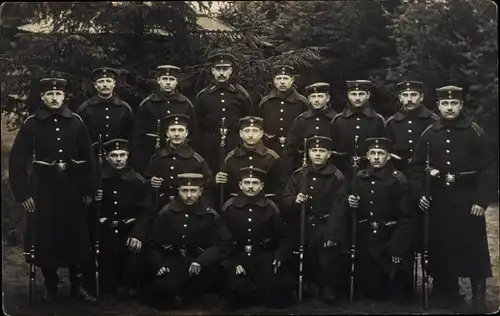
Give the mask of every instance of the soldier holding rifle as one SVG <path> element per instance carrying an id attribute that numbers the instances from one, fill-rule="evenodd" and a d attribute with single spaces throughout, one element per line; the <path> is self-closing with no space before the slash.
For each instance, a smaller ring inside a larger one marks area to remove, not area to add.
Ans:
<path id="1" fill-rule="evenodd" d="M 46 290 L 44 298 L 49 301 L 57 299 L 57 267 L 69 267 L 72 296 L 93 304 L 98 302 L 82 288 L 82 266 L 89 258 L 89 234 L 86 205 L 90 203 L 96 191 L 97 179 L 95 156 L 86 126 L 80 117 L 69 110 L 64 103 L 66 80 L 58 78 L 45 78 L 40 81 L 42 105 L 29 117 L 21 127 L 14 142 L 9 162 L 10 185 L 17 201 L 21 202 L 27 212 L 36 212 L 36 221 L 34 225 L 34 238 L 36 253 L 35 264 L 40 267 L 44 276 Z M 31 177 L 28 173 L 28 168 L 32 160 L 35 155 Z"/>
<path id="2" fill-rule="evenodd" d="M 410 168 L 410 179 L 414 196 L 420 200 L 420 208 L 429 213 L 429 273 L 433 278 L 433 289 L 432 294 L 433 304 L 449 307 L 464 303 L 459 291 L 458 277 L 467 277 L 471 279 L 474 307 L 485 310 L 485 279 L 492 276 L 486 232 L 486 225 L 484 215 L 485 210 L 492 201 L 487 184 L 488 169 L 492 160 L 483 130 L 464 113 L 462 88 L 454 86 L 445 86 L 437 90 L 437 103 L 440 114 L 440 120 L 430 126 L 424 131 L 413 156 Z M 430 173 L 432 180 L 429 198 L 425 196 L 424 186 L 426 153 L 430 149 Z"/>

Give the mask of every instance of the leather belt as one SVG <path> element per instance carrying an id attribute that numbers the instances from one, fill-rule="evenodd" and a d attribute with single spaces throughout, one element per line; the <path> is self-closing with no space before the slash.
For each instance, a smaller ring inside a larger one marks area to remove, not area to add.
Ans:
<path id="1" fill-rule="evenodd" d="M 244 252 L 249 256 L 256 250 L 265 250 L 268 248 L 270 248 L 270 244 L 272 240 L 271 238 L 267 239 L 266 239 L 260 242 L 248 243 L 249 244 L 238 243 L 239 246 L 243 248 Z"/>
<path id="2" fill-rule="evenodd" d="M 477 171 L 462 171 L 464 172 L 452 173 L 449 172 L 443 175 L 438 176 L 438 179 L 442 182 L 443 182 L 446 187 L 449 187 L 458 182 L 465 182 L 466 179 L 467 181 L 467 176 L 471 176 L 475 175 L 479 172 Z M 447 176 L 453 176 L 455 177 L 454 181 L 448 181 Z"/>
<path id="3" fill-rule="evenodd" d="M 68 169 L 70 165 L 77 165 L 82 164 L 86 162 L 85 160 L 80 161 L 72 159 L 69 162 L 61 160 L 55 160 L 51 162 L 48 162 L 40 160 L 34 160 L 33 163 L 36 164 L 48 167 L 54 167 L 60 172 L 62 172 Z"/>
<path id="4" fill-rule="evenodd" d="M 200 247 L 195 247 L 197 248 L 192 247 L 188 247 L 185 245 L 180 246 L 182 247 L 176 247 L 170 244 L 168 245 L 163 244 L 165 245 L 158 245 L 165 251 L 169 251 L 178 252 L 181 256 L 185 257 L 188 255 L 192 255 L 196 256 L 204 252 L 204 249 Z"/>
<path id="5" fill-rule="evenodd" d="M 393 226 L 397 224 L 397 221 L 391 221 L 387 222 L 383 221 L 371 221 L 367 219 L 363 219 L 358 222 L 360 224 L 368 224 L 374 234 L 376 234 L 380 228 L 388 227 Z"/>
<path id="6" fill-rule="evenodd" d="M 317 222 L 321 222 L 319 223 L 325 222 L 327 218 L 328 218 L 330 214 L 323 214 L 325 215 L 317 216 L 313 215 L 309 216 L 307 216 L 307 219 L 311 222 L 313 222 L 311 226 L 315 226 Z"/>

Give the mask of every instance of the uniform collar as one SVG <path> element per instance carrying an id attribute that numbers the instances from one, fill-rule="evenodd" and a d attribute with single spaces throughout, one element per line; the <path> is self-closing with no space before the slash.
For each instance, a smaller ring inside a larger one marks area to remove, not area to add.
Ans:
<path id="1" fill-rule="evenodd" d="M 178 101 L 180 102 L 184 100 L 181 97 L 181 95 L 177 90 L 172 93 L 173 94 L 167 95 L 168 94 L 161 92 L 158 88 L 158 90 L 152 93 L 150 100 L 156 102 L 165 101 L 167 100 Z"/>
<path id="2" fill-rule="evenodd" d="M 361 108 L 362 109 L 355 109 L 349 102 L 342 113 L 342 116 L 348 118 L 353 115 L 356 114 L 362 114 L 366 116 L 367 117 L 375 117 L 376 115 L 375 111 L 374 111 L 369 102 L 368 100 Z"/>
<path id="3" fill-rule="evenodd" d="M 181 198 L 177 195 L 169 204 L 169 205 L 168 209 L 174 212 L 175 213 L 186 213 L 198 215 L 200 216 L 206 214 L 206 208 L 204 204 L 200 201 L 197 203 L 193 205 L 188 205 L 183 202 Z"/>
<path id="4" fill-rule="evenodd" d="M 330 104 L 327 104 L 327 105 L 324 109 L 320 110 L 316 110 L 312 108 L 308 109 L 304 114 L 304 118 L 309 118 L 320 115 L 323 115 L 331 119 L 335 118 L 336 112 L 331 108 Z"/>
<path id="5" fill-rule="evenodd" d="M 336 170 L 337 170 L 335 166 L 333 164 L 327 163 L 322 167 L 318 169 L 314 168 L 311 162 L 310 164 L 309 162 L 307 170 L 308 173 L 324 175 L 330 175 L 335 174 Z"/>
<path id="6" fill-rule="evenodd" d="M 367 168 L 367 169 L 361 171 L 360 177 L 365 178 L 371 177 L 372 176 L 377 177 L 381 179 L 390 179 L 395 171 L 395 169 L 394 165 L 390 162 L 388 162 L 384 168 L 380 169 Z"/>
<path id="7" fill-rule="evenodd" d="M 262 142 L 259 142 L 255 148 L 248 148 L 243 145 L 242 144 L 237 146 L 235 149 L 235 155 L 238 156 L 242 156 L 246 155 L 251 152 L 254 152 L 262 156 L 263 156 L 267 154 L 267 149 Z"/>
<path id="8" fill-rule="evenodd" d="M 110 103 L 116 106 L 118 106 L 122 105 L 122 103 L 118 97 L 114 95 L 110 98 L 108 99 L 104 99 L 98 96 L 99 95 L 95 95 L 91 97 L 88 102 L 89 105 L 96 105 L 102 103 Z"/>
<path id="9" fill-rule="evenodd" d="M 42 104 L 35 112 L 34 116 L 39 119 L 41 120 L 45 120 L 47 118 L 52 116 L 57 115 L 67 118 L 71 118 L 72 116 L 72 112 L 64 105 L 62 105 L 59 109 L 55 110 L 50 109 L 44 104 Z"/>
<path id="10" fill-rule="evenodd" d="M 468 128 L 472 123 L 472 121 L 469 117 L 462 113 L 454 120 L 449 120 L 443 119 L 441 115 L 439 121 L 435 122 L 434 129 L 437 130 L 448 127 L 464 129 L 464 128 Z"/>
<path id="11" fill-rule="evenodd" d="M 194 152 L 194 151 L 189 145 L 185 143 L 181 146 L 176 148 L 173 148 L 168 142 L 166 146 L 165 146 L 159 151 L 158 156 L 161 157 L 166 157 L 170 155 L 178 155 L 184 158 L 188 158 L 193 156 Z"/>
<path id="12" fill-rule="evenodd" d="M 111 168 L 107 162 L 102 171 L 102 177 L 103 179 L 114 178 L 119 178 L 128 181 L 135 179 L 135 173 L 131 167 L 127 165 L 124 169 L 118 170 Z"/>
<path id="13" fill-rule="evenodd" d="M 292 88 L 288 90 L 284 92 L 284 93 L 276 89 L 273 89 L 269 94 L 269 99 L 276 98 L 292 103 L 295 103 L 299 101 L 298 93 L 297 92 L 295 88 Z"/>
<path id="14" fill-rule="evenodd" d="M 240 191 L 236 197 L 234 199 L 233 205 L 239 208 L 241 208 L 247 205 L 256 205 L 262 207 L 266 206 L 268 203 L 268 201 L 265 196 L 262 192 L 258 195 L 254 197 L 250 197 L 246 196 Z"/>
<path id="15" fill-rule="evenodd" d="M 405 119 L 407 117 L 411 117 L 416 116 L 422 118 L 427 118 L 431 117 L 433 113 L 426 107 L 422 105 L 418 108 L 412 111 L 406 111 L 401 107 L 399 111 L 393 116 L 393 119 L 397 121 L 401 121 Z"/>
<path id="16" fill-rule="evenodd" d="M 220 83 L 216 81 L 212 81 L 210 85 L 209 86 L 208 91 L 211 93 L 219 89 L 223 89 L 231 92 L 235 92 L 236 90 L 235 84 L 231 83 L 231 79 L 229 79 L 229 80 L 223 83 Z"/>

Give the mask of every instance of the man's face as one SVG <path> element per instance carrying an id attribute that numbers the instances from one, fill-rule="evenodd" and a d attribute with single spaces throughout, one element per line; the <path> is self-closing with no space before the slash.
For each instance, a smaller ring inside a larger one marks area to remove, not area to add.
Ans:
<path id="1" fill-rule="evenodd" d="M 179 195 L 183 202 L 187 205 L 192 205 L 198 202 L 201 196 L 203 191 L 201 187 L 199 186 L 180 186 L 179 189 Z"/>
<path id="2" fill-rule="evenodd" d="M 158 77 L 157 78 L 157 82 L 161 90 L 165 92 L 170 93 L 174 91 L 175 90 L 178 83 L 178 79 L 176 77 L 172 76 L 163 75 Z"/>
<path id="3" fill-rule="evenodd" d="M 294 78 L 288 75 L 278 75 L 274 77 L 273 81 L 276 88 L 278 90 L 282 92 L 284 92 L 290 89 L 292 86 L 294 82 Z"/>
<path id="4" fill-rule="evenodd" d="M 114 150 L 107 153 L 106 159 L 111 167 L 114 169 L 118 170 L 122 169 L 126 166 L 128 158 L 128 151 L 124 150 Z"/>
<path id="5" fill-rule="evenodd" d="M 325 164 L 331 156 L 332 152 L 324 148 L 312 148 L 308 150 L 309 157 L 310 159 L 313 164 L 317 166 L 321 166 Z"/>
<path id="6" fill-rule="evenodd" d="M 399 99 L 402 105 L 405 110 L 410 111 L 419 107 L 421 104 L 423 100 L 423 96 L 424 96 L 421 92 L 413 90 L 409 90 L 411 91 L 404 91 L 399 94 Z"/>
<path id="7" fill-rule="evenodd" d="M 391 158 L 391 155 L 384 149 L 377 148 L 373 148 L 368 150 L 367 154 L 367 158 L 369 161 L 371 167 L 376 169 L 379 168 L 383 168 L 386 164 Z"/>
<path id="8" fill-rule="evenodd" d="M 166 132 L 166 136 L 169 141 L 174 145 L 180 145 L 184 143 L 188 135 L 188 131 L 186 126 L 184 125 L 171 125 L 167 128 Z"/>
<path id="9" fill-rule="evenodd" d="M 222 83 L 227 81 L 230 77 L 233 71 L 233 68 L 231 64 L 216 64 L 218 65 L 214 65 L 211 69 L 211 71 L 214 77 L 218 82 Z"/>
<path id="10" fill-rule="evenodd" d="M 348 92 L 348 98 L 351 104 L 355 107 L 360 107 L 364 105 L 366 103 L 370 96 L 370 92 L 358 90 L 353 90 Z"/>
<path id="11" fill-rule="evenodd" d="M 241 128 L 239 133 L 241 138 L 246 145 L 251 145 L 249 146 L 255 145 L 260 142 L 261 139 L 263 135 L 263 131 L 261 128 L 248 126 L 242 129 Z"/>
<path id="12" fill-rule="evenodd" d="M 239 182 L 239 186 L 245 196 L 249 196 L 250 197 L 258 195 L 263 189 L 264 185 L 264 184 L 260 179 L 256 178 L 244 178 Z"/>
<path id="13" fill-rule="evenodd" d="M 45 104 L 47 106 L 52 109 L 57 109 L 61 107 L 65 98 L 65 94 L 64 91 L 60 90 L 51 90 L 41 93 L 41 98 Z"/>
<path id="14" fill-rule="evenodd" d="M 322 109 L 327 105 L 330 99 L 330 95 L 327 93 L 312 93 L 308 95 L 308 99 L 314 109 L 318 109 L 316 110 Z"/>
<path id="15" fill-rule="evenodd" d="M 459 116 L 460 113 L 463 106 L 463 101 L 462 101 L 458 99 L 445 99 L 437 101 L 438 107 L 441 114 L 443 118 L 448 120 L 452 120 Z"/>
<path id="16" fill-rule="evenodd" d="M 99 95 L 108 96 L 112 94 L 116 85 L 116 83 L 115 79 L 111 78 L 98 78 L 94 83 L 94 85 Z"/>

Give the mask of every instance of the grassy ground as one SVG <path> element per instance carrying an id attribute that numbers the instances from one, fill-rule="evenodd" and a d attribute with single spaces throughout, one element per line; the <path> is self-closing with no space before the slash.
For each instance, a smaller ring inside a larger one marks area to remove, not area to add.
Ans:
<path id="1" fill-rule="evenodd" d="M 159 312 L 136 302 L 124 302 L 114 305 L 102 303 L 94 307 L 90 307 L 73 302 L 69 298 L 68 277 L 67 270 L 61 269 L 62 283 L 59 288 L 63 300 L 57 305 L 45 306 L 36 301 L 33 307 L 28 307 L 28 266 L 25 262 L 22 254 L 20 232 L 22 226 L 23 210 L 14 202 L 6 180 L 8 176 L 6 169 L 9 150 L 11 146 L 13 134 L 6 131 L 2 119 L 2 226 L 3 230 L 2 239 L 2 285 L 4 313 L 10 315 L 62 315 L 66 316 L 81 315 L 213 315 L 221 314 L 215 309 L 211 296 L 183 310 L 175 310 Z M 319 315 L 342 314 L 397 314 L 424 313 L 419 303 L 411 306 L 403 306 L 393 303 L 382 303 L 367 301 L 358 301 L 351 304 L 341 302 L 333 306 L 328 306 L 317 300 L 312 300 L 283 310 L 274 310 L 261 307 L 247 308 L 234 312 L 238 314 L 255 315 L 279 315 L 308 314 Z M 498 207 L 489 207 L 486 213 L 487 229 L 491 260 L 495 277 L 487 280 L 487 303 L 491 311 L 497 311 L 500 302 L 499 235 L 499 216 Z M 448 310 L 432 309 L 425 313 L 447 314 L 451 312 L 464 313 L 471 313 L 471 310 L 466 307 L 461 309 L 452 311 Z M 460 281 L 462 290 L 469 301 L 472 296 L 469 281 L 465 279 Z M 37 268 L 37 296 L 43 292 L 43 278 Z"/>

